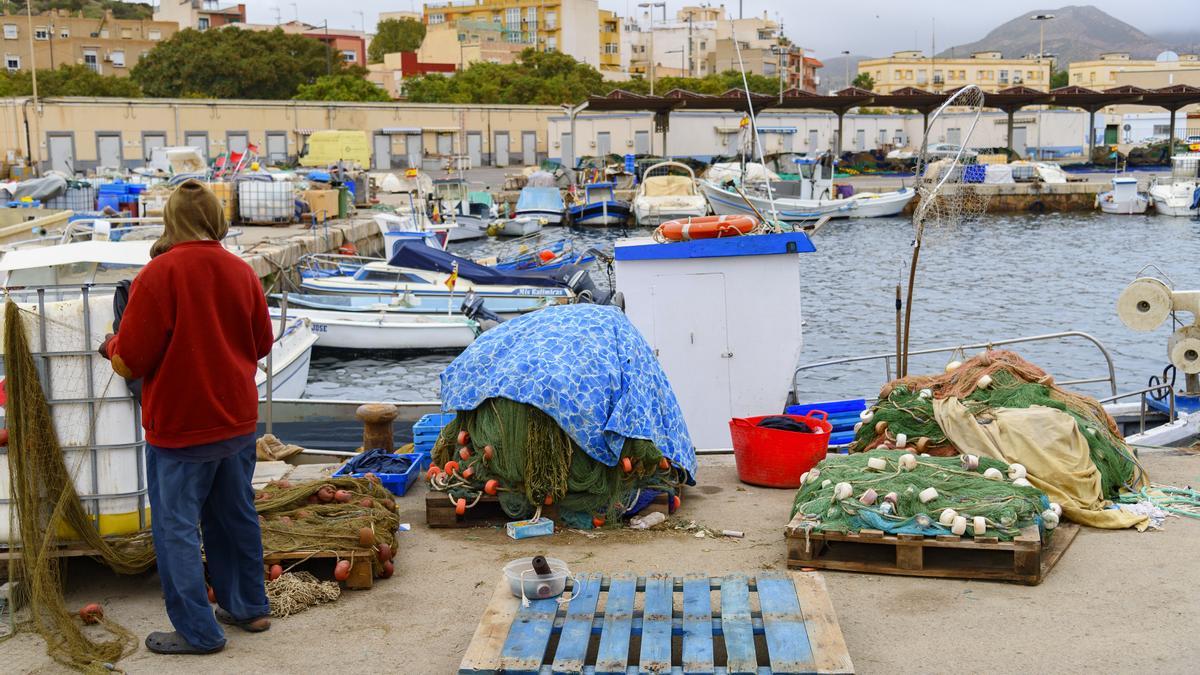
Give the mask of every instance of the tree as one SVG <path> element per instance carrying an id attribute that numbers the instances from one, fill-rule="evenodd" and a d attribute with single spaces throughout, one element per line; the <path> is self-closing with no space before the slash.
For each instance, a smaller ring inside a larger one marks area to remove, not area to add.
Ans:
<path id="1" fill-rule="evenodd" d="M 65 65 L 55 70 L 43 69 L 38 70 L 38 87 L 40 96 L 85 96 L 134 98 L 141 97 L 142 93 L 136 82 L 124 77 L 104 76 L 83 65 Z M 0 97 L 27 96 L 32 95 L 32 79 L 30 71 L 0 72 Z"/>
<path id="2" fill-rule="evenodd" d="M 435 74 L 411 78 L 405 84 L 409 100 L 416 102 L 554 105 L 567 102 L 580 102 L 589 95 L 602 93 L 612 88 L 611 83 L 605 83 L 601 74 L 592 66 L 577 61 L 568 55 L 557 52 L 539 52 L 527 48 L 520 54 L 518 63 L 504 64 L 477 62 L 451 77 Z"/>
<path id="3" fill-rule="evenodd" d="M 376 27 L 376 34 L 372 39 L 368 52 L 370 63 L 382 63 L 384 54 L 406 51 L 416 51 L 420 46 L 426 34 L 426 27 L 424 23 L 410 19 L 388 19 L 379 22 Z"/>
<path id="4" fill-rule="evenodd" d="M 318 77 L 314 84 L 301 84 L 294 99 L 313 101 L 370 102 L 385 102 L 391 100 L 387 92 L 365 79 L 361 72 L 344 71 L 333 75 L 325 75 Z"/>
<path id="5" fill-rule="evenodd" d="M 1050 79 L 1050 88 L 1053 89 L 1068 86 L 1069 82 L 1069 74 L 1067 71 L 1059 70 L 1052 73 Z"/>
<path id="6" fill-rule="evenodd" d="M 131 76 L 149 97 L 292 99 L 301 84 L 312 84 L 321 76 L 343 68 L 340 55 L 333 53 L 318 40 L 300 35 L 288 34 L 277 28 L 272 31 L 249 31 L 236 28 L 225 29 L 202 31 L 187 29 L 158 44 L 132 69 Z"/>
<path id="7" fill-rule="evenodd" d="M 871 75 L 866 72 L 860 72 L 855 76 L 851 82 L 852 86 L 865 90 L 872 91 L 876 83 Z"/>

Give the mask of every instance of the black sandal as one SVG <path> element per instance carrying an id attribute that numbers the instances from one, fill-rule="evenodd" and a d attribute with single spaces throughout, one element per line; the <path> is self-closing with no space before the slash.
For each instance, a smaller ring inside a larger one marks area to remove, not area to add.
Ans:
<path id="1" fill-rule="evenodd" d="M 216 607 L 215 614 L 218 621 L 224 624 L 237 627 L 247 632 L 254 633 L 264 632 L 271 627 L 269 616 L 263 616 L 240 620 L 236 619 L 227 611 L 220 607 Z M 265 625 L 255 625 L 257 622 L 265 620 Z"/>
<path id="2" fill-rule="evenodd" d="M 145 645 L 149 651 L 159 654 L 178 655 L 205 655 L 215 653 L 224 649 L 224 642 L 214 648 L 204 650 L 193 647 L 186 639 L 177 632 L 152 632 L 145 640 Z"/>

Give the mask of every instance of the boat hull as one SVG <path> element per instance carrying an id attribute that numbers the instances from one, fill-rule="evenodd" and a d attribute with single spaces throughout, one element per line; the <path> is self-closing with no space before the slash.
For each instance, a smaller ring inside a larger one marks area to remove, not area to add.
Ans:
<path id="1" fill-rule="evenodd" d="M 573 222 L 578 225 L 589 226 L 613 226 L 625 224 L 629 220 L 630 209 L 627 205 L 616 202 L 607 202 L 589 204 L 571 209 L 571 214 Z"/>
<path id="2" fill-rule="evenodd" d="M 273 398 L 294 399 L 301 398 L 306 388 L 311 360 L 311 350 L 318 338 L 310 322 L 306 321 L 301 317 L 290 318 L 288 328 L 272 347 L 272 394 Z M 262 367 L 256 373 L 256 385 L 260 399 L 266 397 L 267 383 L 265 371 L 266 358 L 259 362 Z M 279 318 L 277 314 L 274 318 L 277 323 Z"/>
<path id="3" fill-rule="evenodd" d="M 1149 194 L 1153 200 L 1156 213 L 1160 215 L 1175 217 L 1194 217 L 1200 215 L 1200 209 L 1191 207 L 1195 201 L 1195 192 L 1200 186 L 1194 186 L 1185 183 L 1172 185 L 1163 185 L 1152 187 Z"/>
<path id="4" fill-rule="evenodd" d="M 826 216 L 837 218 L 861 218 L 888 217 L 901 214 L 915 196 L 915 191 L 909 188 L 889 193 L 867 193 L 844 199 L 799 199 L 780 197 L 773 201 L 754 195 L 747 194 L 745 199 L 737 193 L 705 181 L 701 183 L 701 188 L 716 215 L 745 215 L 775 217 L 786 222 L 808 221 Z"/>
<path id="5" fill-rule="evenodd" d="M 1139 194 L 1138 198 L 1119 201 L 1113 200 L 1111 191 L 1099 195 L 1100 208 L 1103 213 L 1122 215 L 1135 215 L 1144 214 L 1147 210 L 1151 201 L 1145 196 Z"/>
<path id="6" fill-rule="evenodd" d="M 635 221 L 638 226 L 645 227 L 657 227 L 663 223 L 672 220 L 702 217 L 710 214 L 706 203 L 689 208 L 654 209 L 650 207 L 640 208 L 635 208 Z"/>
<path id="7" fill-rule="evenodd" d="M 543 221 L 544 225 L 551 226 L 561 225 L 563 218 L 563 211 L 535 210 L 517 210 L 514 214 L 514 218 L 531 218 Z"/>
<path id="8" fill-rule="evenodd" d="M 541 231 L 543 225 L 540 219 L 533 217 L 521 217 L 505 221 L 502 225 L 499 233 L 504 236 L 516 237 L 523 236 L 527 236 Z"/>
<path id="9" fill-rule="evenodd" d="M 289 315 L 308 319 L 316 336 L 316 346 L 334 349 L 367 350 L 423 350 L 465 348 L 476 338 L 477 328 L 475 322 L 461 317 L 438 317 L 430 315 L 411 315 L 382 312 L 374 313 L 289 308 Z M 272 317 L 278 319 L 279 313 L 273 310 Z"/>

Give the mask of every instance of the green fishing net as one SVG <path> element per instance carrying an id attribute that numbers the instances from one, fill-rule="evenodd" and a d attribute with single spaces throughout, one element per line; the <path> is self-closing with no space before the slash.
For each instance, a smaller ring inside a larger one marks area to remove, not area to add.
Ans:
<path id="1" fill-rule="evenodd" d="M 557 503 L 560 518 L 571 527 L 589 529 L 626 512 L 649 490 L 659 491 L 675 498 L 684 477 L 682 472 L 668 462 L 650 440 L 626 439 L 620 463 L 611 468 L 590 457 L 553 419 L 536 407 L 502 398 L 491 398 L 472 411 L 459 411 L 439 436 L 432 453 L 434 466 L 445 468 L 450 463 L 450 469 L 431 479 L 431 489 L 445 491 L 453 502 L 463 498 L 468 508 L 475 505 L 485 492 L 494 491 L 505 513 L 516 520 L 532 517 L 540 506 Z M 465 443 L 460 443 L 461 431 L 466 431 Z"/>

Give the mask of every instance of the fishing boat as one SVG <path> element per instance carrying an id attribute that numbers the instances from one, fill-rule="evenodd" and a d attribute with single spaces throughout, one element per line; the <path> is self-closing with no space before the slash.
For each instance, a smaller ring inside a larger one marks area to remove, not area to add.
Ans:
<path id="1" fill-rule="evenodd" d="M 384 241 L 384 248 L 386 252 L 392 251 L 399 240 L 417 240 L 436 248 L 445 248 L 446 240 L 446 228 L 439 228 L 427 219 L 424 214 L 419 212 L 400 214 L 380 213 L 373 215 L 373 220 L 376 224 Z"/>
<path id="2" fill-rule="evenodd" d="M 708 203 L 704 195 L 697 190 L 694 171 L 684 163 L 666 161 L 647 168 L 635 195 L 632 206 L 636 225 L 643 227 L 652 227 L 673 219 L 703 216 L 708 214 Z M 671 171 L 682 172 L 675 175 Z"/>
<path id="3" fill-rule="evenodd" d="M 446 227 L 446 240 L 450 242 L 477 239 L 486 236 L 487 224 L 493 217 L 492 211 L 494 204 L 490 193 L 483 191 L 469 191 L 466 181 L 461 178 L 447 178 L 433 181 L 434 199 L 438 205 L 440 220 Z"/>
<path id="4" fill-rule="evenodd" d="M 0 260 L 0 282 L 16 300 L 54 301 L 67 300 L 80 297 L 82 287 L 90 295 L 105 293 L 111 297 L 113 284 L 126 280 L 132 280 L 139 270 L 150 261 L 150 251 L 153 239 L 123 241 L 82 241 L 51 246 L 7 251 Z M 269 378 L 273 396 L 284 398 L 299 398 L 306 388 L 312 347 L 317 338 L 306 318 L 296 318 L 283 325 L 275 323 L 275 339 L 270 358 L 261 360 L 256 375 L 259 396 L 266 397 Z"/>
<path id="5" fill-rule="evenodd" d="M 1149 194 L 1138 191 L 1138 178 L 1130 176 L 1123 175 L 1112 178 L 1112 190 L 1102 193 L 1097 197 L 1102 212 L 1112 214 L 1132 215 L 1145 213 L 1150 203 Z"/>
<path id="6" fill-rule="evenodd" d="M 518 218 L 534 218 L 543 221 L 545 225 L 561 225 L 565 208 L 561 193 L 557 187 L 551 186 L 526 185 L 520 192 L 514 212 L 514 216 Z"/>
<path id="7" fill-rule="evenodd" d="M 383 312 L 408 315 L 444 315 L 459 313 L 463 294 L 445 298 L 420 297 L 410 294 L 344 295 L 289 293 L 286 301 L 289 308 L 300 308 L 325 311 L 341 312 L 376 313 Z M 554 301 L 532 302 L 524 298 L 507 298 L 489 297 L 488 302 L 489 309 L 509 318 L 558 303 Z M 283 295 L 274 294 L 269 297 L 277 305 L 283 303 Z"/>
<path id="8" fill-rule="evenodd" d="M 494 231 L 496 235 L 512 237 L 522 237 L 532 235 L 541 231 L 545 221 L 539 217 L 525 215 L 497 221 L 489 227 L 490 231 Z"/>
<path id="9" fill-rule="evenodd" d="M 818 158 L 795 158 L 799 180 L 775 180 L 773 172 L 758 176 L 756 181 L 723 175 L 701 181 L 700 187 L 715 214 L 722 215 L 750 215 L 790 222 L 811 220 L 825 216 L 836 218 L 862 218 L 895 216 L 901 214 L 916 195 L 915 190 L 906 187 L 896 191 L 884 193 L 864 192 L 843 199 L 835 198 L 832 185 L 833 157 L 827 153 Z M 746 177 L 755 175 L 747 170 Z"/>
<path id="10" fill-rule="evenodd" d="M 364 264 L 351 275 L 336 275 L 321 277 L 302 278 L 300 288 L 308 293 L 346 295 L 398 295 L 411 296 L 416 303 L 440 302 L 443 311 L 452 298 L 473 291 L 482 298 L 507 300 L 525 310 L 540 308 L 548 303 L 568 301 L 571 294 L 564 288 L 511 285 L 479 285 L 460 279 L 453 289 L 446 285 L 451 273 L 432 272 L 392 266 L 386 262 L 377 261 Z M 402 250 L 407 242 L 401 241 L 396 250 Z"/>
<path id="11" fill-rule="evenodd" d="M 569 240 L 560 239 L 542 243 L 537 235 L 533 235 L 525 240 L 514 240 L 515 250 L 511 253 L 496 257 L 476 260 L 481 264 L 490 266 L 500 270 L 553 270 L 568 264 L 585 265 L 596 261 L 595 250 L 589 249 L 577 254 Z"/>
<path id="12" fill-rule="evenodd" d="M 582 203 L 569 207 L 569 216 L 572 222 L 579 225 L 603 226 L 622 225 L 627 221 L 630 213 L 629 203 L 615 199 L 615 184 L 610 181 L 584 185 L 584 195 Z"/>
<path id="13" fill-rule="evenodd" d="M 1149 190 L 1149 195 L 1153 200 L 1156 213 L 1161 215 L 1181 217 L 1200 217 L 1200 153 L 1186 153 L 1172 157 L 1172 174 L 1168 182 L 1155 179 Z"/>
<path id="14" fill-rule="evenodd" d="M 366 350 L 429 350 L 467 347 L 479 333 L 478 323 L 461 316 L 388 312 L 385 306 L 383 311 L 346 311 L 293 306 L 289 304 L 285 315 L 309 321 L 316 336 L 316 346 L 333 349 Z M 271 315 L 275 321 L 285 314 L 281 308 L 272 308 Z"/>

